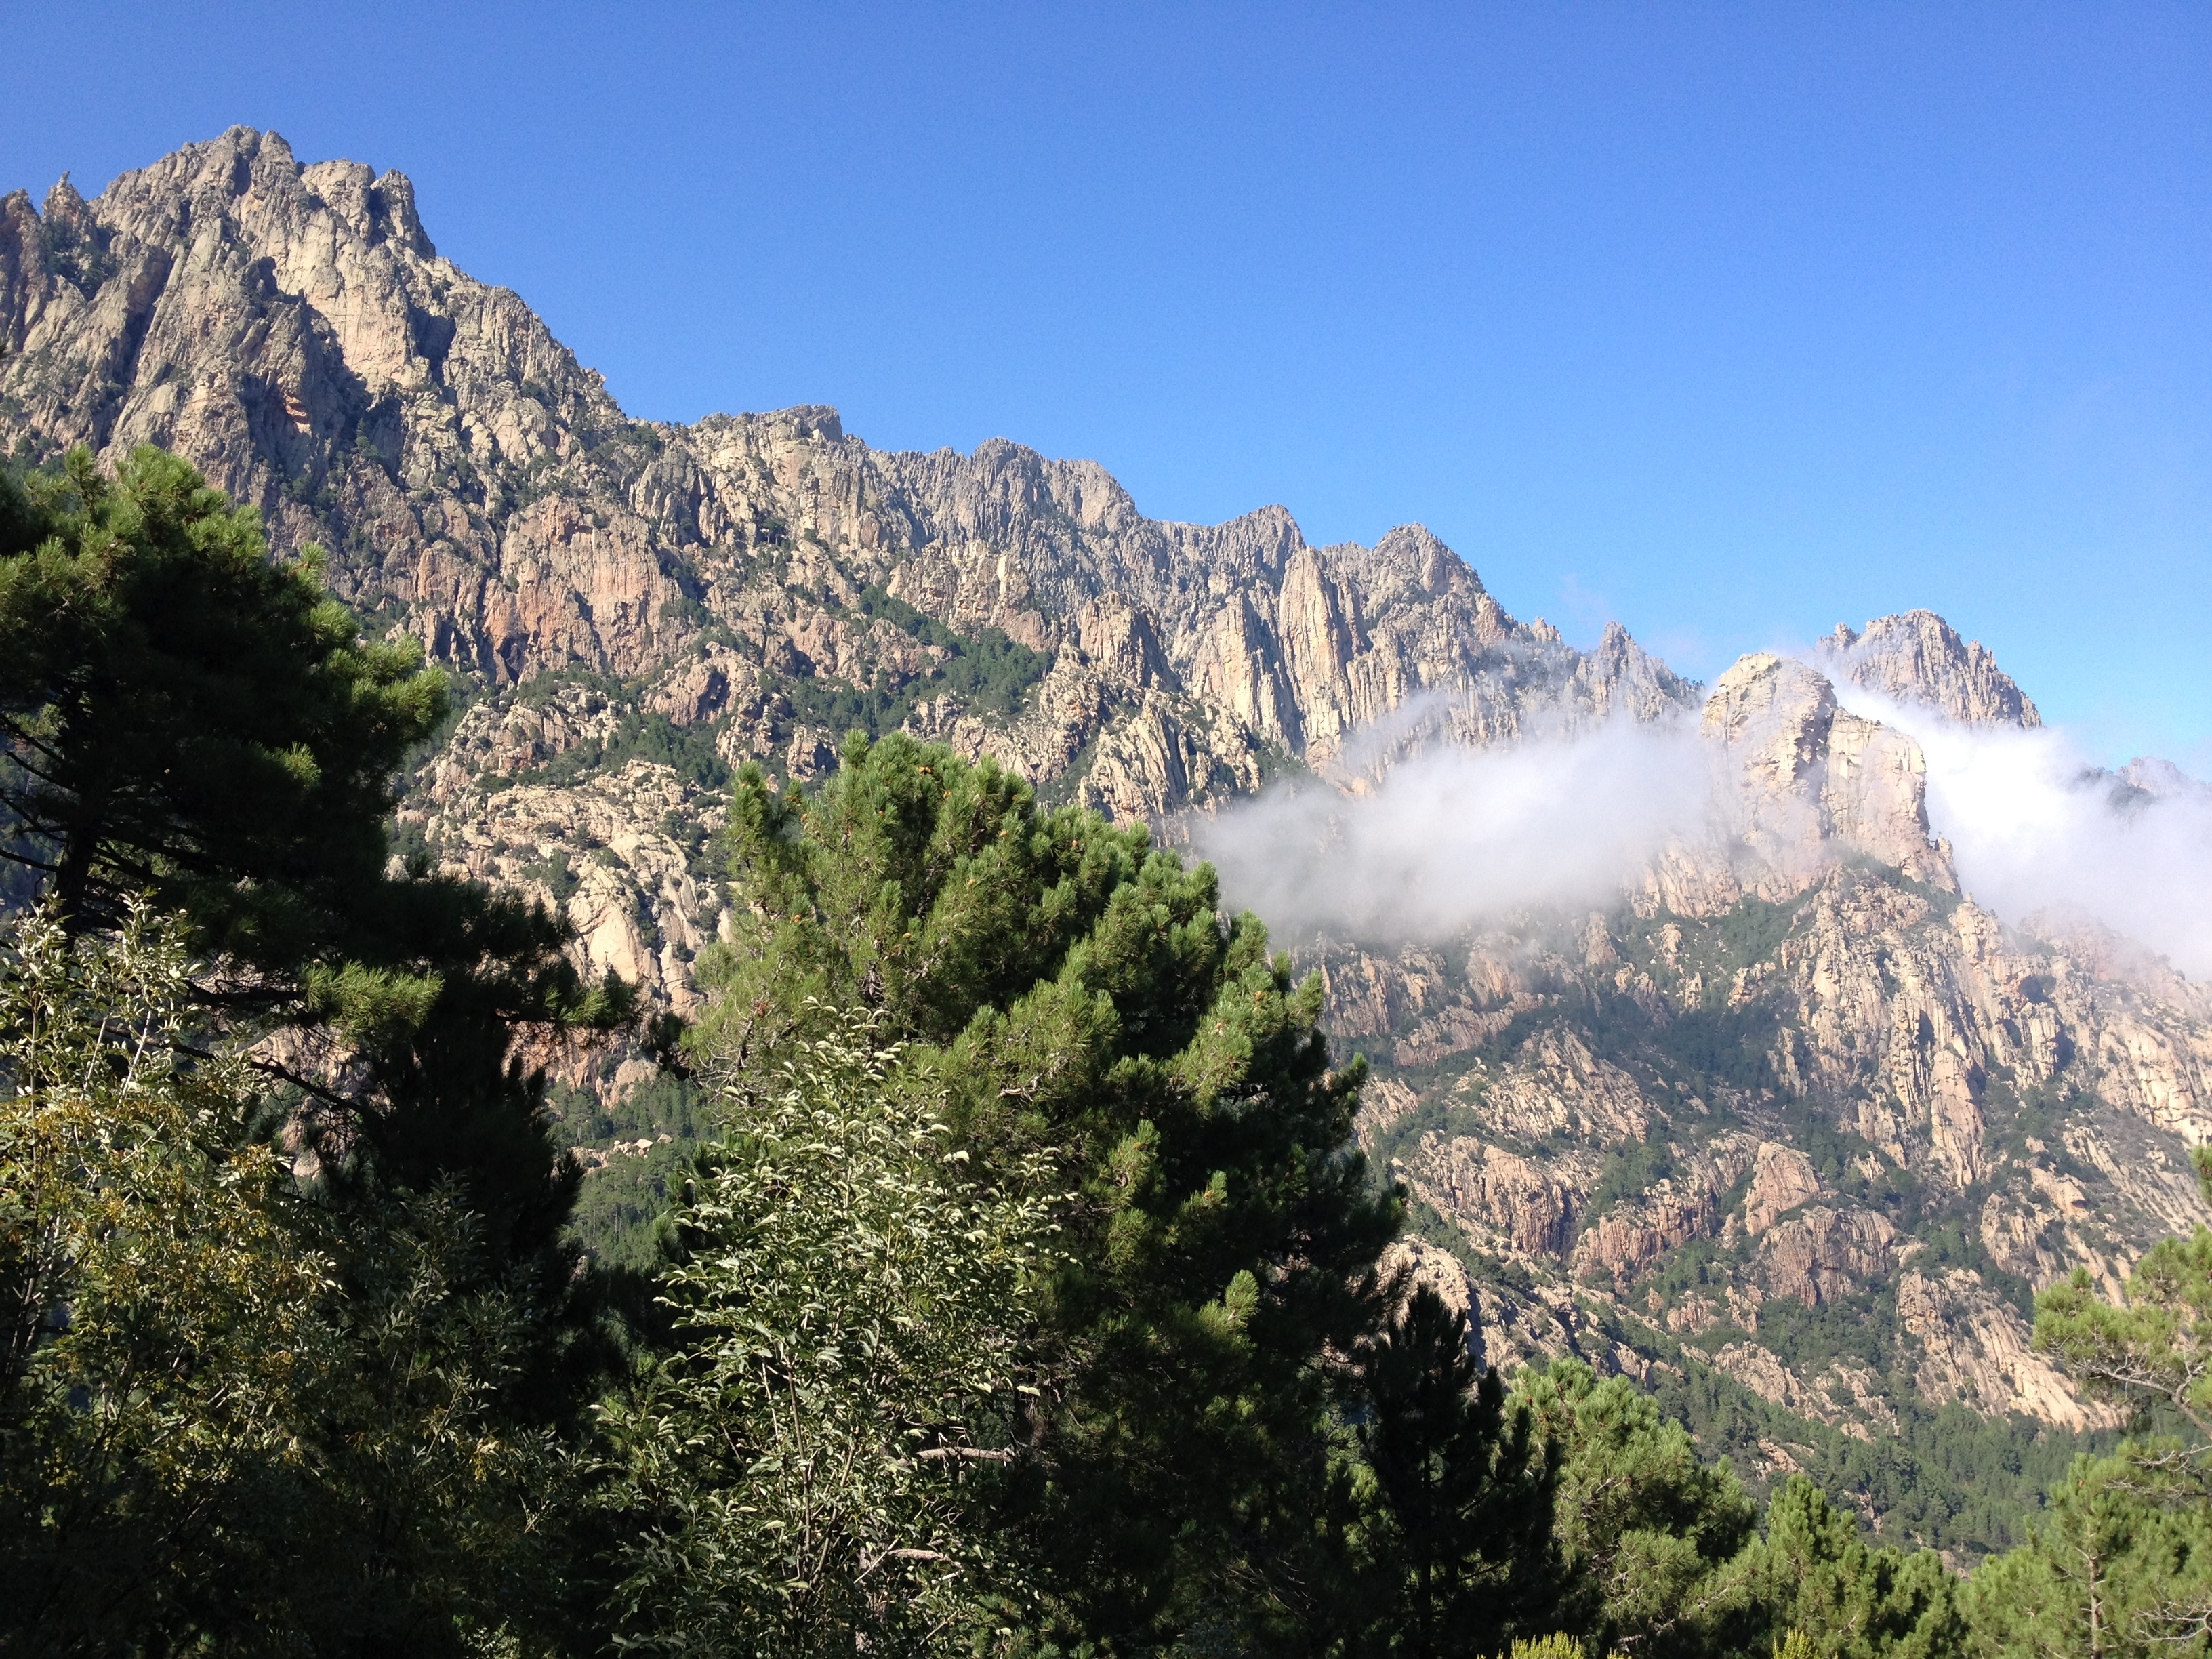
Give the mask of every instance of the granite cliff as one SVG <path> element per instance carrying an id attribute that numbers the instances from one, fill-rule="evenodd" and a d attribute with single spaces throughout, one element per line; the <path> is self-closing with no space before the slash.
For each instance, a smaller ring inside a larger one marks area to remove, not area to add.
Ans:
<path id="1" fill-rule="evenodd" d="M 120 178 L 88 202 L 68 184 L 0 202 L 0 444 L 18 465 L 161 443 L 264 513 L 277 551 L 325 545 L 334 584 L 379 633 L 416 637 L 465 690 L 458 721 L 407 782 L 403 848 L 563 907 L 591 954 L 681 1010 L 724 902 L 713 847 L 728 769 L 750 758 L 800 781 L 824 774 L 846 728 L 907 729 L 1017 766 L 1049 797 L 1176 829 L 1290 772 L 1356 795 L 1421 750 L 1630 721 L 1694 721 L 1717 779 L 1711 830 L 1670 843 L 1604 908 L 1521 915 L 1439 946 L 1378 939 L 1310 941 L 1338 1041 L 1375 1062 L 1362 1134 L 1419 1200 L 1421 1269 L 1481 1309 L 1492 1356 L 1571 1350 L 1652 1382 L 1758 1404 L 1728 1441 L 1767 1469 L 1808 1465 L 1948 1401 L 2032 1437 L 2099 1420 L 2027 1342 L 2027 1297 L 2078 1264 L 2110 1285 L 2152 1239 L 2201 1216 L 2184 1148 L 2212 1134 L 2212 997 L 2148 954 L 2079 920 L 2007 924 L 1977 904 L 1928 818 L 1922 753 L 1908 734 L 1847 709 L 1839 685 L 1968 723 L 2037 726 L 2041 716 L 1987 651 L 1923 611 L 1839 630 L 1803 661 L 1747 656 L 1708 690 L 1682 680 L 1615 626 L 1588 653 L 1506 611 L 1463 561 L 1417 525 L 1363 545 L 1311 546 L 1280 507 L 1212 526 L 1149 520 L 1104 470 L 993 440 L 969 454 L 878 452 L 818 406 L 677 425 L 631 420 L 514 294 L 474 281 L 434 250 L 404 177 L 340 161 L 302 166 L 277 135 L 237 129 Z M 654 1087 L 638 1060 L 573 1064 L 574 1130 L 603 1169 L 656 1145 L 611 1106 Z M 2202 787 L 2147 763 L 2119 781 L 2148 796 Z"/>
<path id="2" fill-rule="evenodd" d="M 2139 950 L 2084 921 L 2007 927 L 1962 890 L 1947 846 L 1929 829 L 1917 744 L 1838 706 L 1832 683 L 1809 665 L 1753 654 L 1723 675 L 1705 703 L 1701 731 L 1723 767 L 1726 835 L 1669 847 L 1613 908 L 1474 937 L 1454 951 L 1335 951 L 1328 959 L 1339 1028 L 1381 1062 L 1368 1136 L 1435 1214 L 1500 1271 L 1482 1289 L 1489 1328 L 1510 1350 L 1577 1349 L 1632 1370 L 1690 1358 L 1731 1374 L 1763 1398 L 1865 1435 L 1893 1416 L 1880 1398 L 1846 1384 L 1864 1370 L 1908 1376 L 1919 1395 L 2081 1429 L 2101 1420 L 2027 1345 L 2027 1295 L 2079 1266 L 2111 1290 L 2148 1243 L 2202 1217 L 2184 1148 L 2212 1137 L 2212 996 Z M 2033 710 L 1986 657 L 1953 637 L 1921 679 L 1884 685 L 1948 712 L 1963 684 L 2015 722 Z M 1937 636 L 1932 617 L 1878 622 L 1867 635 Z"/>
<path id="3" fill-rule="evenodd" d="M 1419 526 L 1395 530 L 1373 547 L 1312 548 L 1279 507 L 1212 527 L 1150 520 L 1104 470 L 994 440 L 970 455 L 883 453 L 846 434 L 834 410 L 811 407 L 678 426 L 629 420 L 514 294 L 475 282 L 434 252 L 404 177 L 343 161 L 301 166 L 279 136 L 238 129 L 118 179 L 90 204 L 63 180 L 38 208 L 20 191 L 0 204 L 0 444 L 32 463 L 81 442 L 110 459 L 143 441 L 176 450 L 234 497 L 261 507 L 280 553 L 313 541 L 331 550 L 336 586 L 378 629 L 413 635 L 477 692 L 452 747 L 416 789 L 407 823 L 474 872 L 514 878 L 563 850 L 539 830 L 565 822 L 599 849 L 592 788 L 511 797 L 590 732 L 591 709 L 691 734 L 688 750 L 808 778 L 826 769 L 848 725 L 902 726 L 1012 760 L 1042 788 L 1121 817 L 1163 817 L 1255 788 L 1285 765 L 1327 766 L 1351 734 L 1425 691 L 1449 696 L 1453 732 L 1479 740 L 1510 736 L 1539 711 L 1571 720 L 1679 704 L 1690 689 L 1616 629 L 1587 654 L 1507 614 L 1465 563 Z M 684 975 L 634 942 L 656 932 L 680 954 L 715 918 L 625 858 L 637 880 L 586 884 L 566 900 L 608 960 L 684 1000 Z M 634 822 L 654 870 L 675 855 L 659 825 L 684 800 Z M 571 684 L 550 703 L 517 690 L 556 678 Z"/>

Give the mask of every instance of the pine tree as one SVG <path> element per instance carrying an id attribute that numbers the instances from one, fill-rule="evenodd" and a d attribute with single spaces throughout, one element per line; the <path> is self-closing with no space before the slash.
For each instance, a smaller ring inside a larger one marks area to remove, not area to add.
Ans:
<path id="1" fill-rule="evenodd" d="M 1045 1289 L 1042 1314 L 1064 1357 L 1065 1382 L 1039 1402 L 1024 1431 L 1031 1480 L 1018 1507 L 1072 1626 L 1098 1638 L 1145 1642 L 1186 1630 L 1294 1651 L 1337 1616 L 1316 1520 L 1330 1504 L 1333 1408 L 1350 1383 L 1343 1362 L 1378 1316 L 1375 1257 L 1397 1225 L 1396 1200 L 1371 1194 L 1349 1133 L 1360 1072 L 1333 1072 L 1317 1022 L 1320 985 L 1295 985 L 1253 917 L 1220 918 L 1213 875 L 1151 847 L 1143 826 L 1115 827 L 1086 811 L 1043 811 L 1018 777 L 896 736 L 848 744 L 838 775 L 814 798 L 775 793 L 756 768 L 740 775 L 731 816 L 735 944 L 706 968 L 716 991 L 697 1042 L 757 1073 L 838 1006 L 878 1009 L 887 1037 L 906 1043 L 903 1085 L 930 1092 L 983 1168 L 1004 1172 L 1041 1147 L 1054 1150 L 1054 1183 L 1076 1194 L 1065 1216 L 1068 1262 Z"/>
<path id="2" fill-rule="evenodd" d="M 2148 1659 L 2160 1654 L 2198 1659 L 2212 1646 L 2212 1519 L 2201 1487 L 2183 1464 L 2178 1443 L 2128 1443 L 2117 1456 L 2079 1459 L 2028 1543 L 1984 1564 L 1968 1581 L 1961 1597 L 1977 1652 L 1997 1659 Z"/>
<path id="3" fill-rule="evenodd" d="M 1769 1505 L 1764 1537 L 1747 1552 L 1753 1593 L 1778 1626 L 1777 1644 L 1796 1643 L 1817 1659 L 1943 1659 L 1964 1652 L 1967 1632 L 1958 1612 L 1955 1581 L 1934 1553 L 1871 1547 L 1862 1538 L 1855 1516 L 1837 1509 L 1820 1488 L 1802 1475 L 1792 1475 L 1775 1490 Z"/>
<path id="4" fill-rule="evenodd" d="M 1368 1651 L 1422 1659 L 1488 1654 L 1506 1639 L 1547 1622 L 1558 1589 L 1552 1535 L 1553 1447 L 1534 1442 L 1528 1409 L 1506 1410 L 1504 1385 L 1495 1369 L 1478 1369 L 1470 1351 L 1468 1314 L 1447 1308 L 1433 1289 L 1415 1287 L 1395 1319 L 1365 1346 L 1359 1364 L 1362 1416 L 1357 1440 L 1380 1499 L 1376 1553 L 1385 1590 L 1364 1642 Z"/>
<path id="5" fill-rule="evenodd" d="M 124 900 L 144 891 L 193 916 L 205 948 L 257 963 L 300 959 L 328 932 L 327 914 L 382 874 L 389 781 L 406 752 L 445 713 L 445 685 L 410 647 L 363 644 L 353 617 L 321 592 L 313 565 L 270 561 L 256 514 L 232 507 L 181 460 L 142 447 L 111 482 L 81 449 L 28 500 L 10 484 L 0 548 L 0 721 L 11 759 L 0 793 L 14 835 L 0 854 L 46 877 L 72 931 L 112 923 Z"/>
<path id="6" fill-rule="evenodd" d="M 1599 1380 L 1580 1360 L 1561 1359 L 1516 1378 L 1514 1400 L 1531 1411 L 1540 1433 L 1560 1445 L 1554 1526 L 1568 1578 L 1557 1623 L 1589 1639 L 1591 1646 L 1642 1656 L 1694 1656 L 1729 1652 L 1748 1639 L 1760 1620 L 1744 1548 L 1755 1531 L 1758 1510 L 1726 1463 L 1705 1465 L 1684 1427 L 1662 1416 L 1655 1402 L 1623 1376 Z"/>
<path id="7" fill-rule="evenodd" d="M 334 1179 L 356 1174 L 365 1150 L 385 1180 L 420 1190 L 449 1176 L 462 1182 L 502 1261 L 539 1261 L 548 1288 L 568 1281 L 559 1239 L 577 1179 L 544 1129 L 542 1081 L 513 1060 L 516 1036 L 528 1030 L 608 1030 L 630 1016 L 628 988 L 580 981 L 565 925 L 522 901 L 422 872 L 390 873 L 385 831 L 398 768 L 445 715 L 446 685 L 411 645 L 366 643 L 353 617 L 322 590 L 317 556 L 291 565 L 270 560 L 257 514 L 230 504 L 176 458 L 142 447 L 111 480 L 79 449 L 56 477 L 0 478 L 0 853 L 52 895 L 73 934 L 110 929 L 138 895 L 189 919 L 195 950 L 213 964 L 198 988 L 211 1015 L 330 1032 L 349 1064 L 351 1085 L 286 1072 L 308 1108 L 295 1127 L 332 1130 L 324 1146 Z"/>
<path id="8" fill-rule="evenodd" d="M 2038 1297 L 2035 1338 L 2090 1395 L 2128 1407 L 2132 1433 L 2110 1458 L 2081 1458 L 2054 1496 L 2048 1518 L 2027 1544 L 1981 1567 L 1968 1583 L 1965 1601 L 1978 1643 L 2004 1658 L 2066 1651 L 2097 1656 L 2212 1652 L 2212 1229 L 2198 1224 L 2189 1237 L 2162 1239 L 2141 1259 L 2117 1304 L 2100 1297 L 2082 1269 Z M 2197 1147 L 2192 1154 L 2201 1188 L 2212 1203 L 2212 1148 Z"/>

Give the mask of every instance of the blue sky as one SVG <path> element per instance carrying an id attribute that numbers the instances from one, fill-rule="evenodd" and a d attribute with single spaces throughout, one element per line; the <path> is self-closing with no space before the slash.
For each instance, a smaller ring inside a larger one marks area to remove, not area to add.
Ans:
<path id="1" fill-rule="evenodd" d="M 826 401 L 878 446 L 967 448 L 994 434 L 1103 462 L 1154 515 L 1212 521 L 1279 500 L 1316 541 L 1361 538 L 1419 520 L 1464 553 L 1510 611 L 1549 617 L 1582 641 L 1613 616 L 1688 673 L 1915 604 L 1948 614 L 2102 756 L 2152 751 L 2212 766 L 2212 6 L 9 6 L 0 185 L 42 191 L 66 167 L 83 189 L 235 122 L 281 130 L 304 160 L 341 155 L 409 173 L 441 252 L 527 297 L 635 414 L 664 418 Z"/>

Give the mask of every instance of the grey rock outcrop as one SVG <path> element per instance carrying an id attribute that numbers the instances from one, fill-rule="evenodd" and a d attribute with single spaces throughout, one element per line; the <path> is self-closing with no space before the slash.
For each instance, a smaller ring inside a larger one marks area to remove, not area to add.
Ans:
<path id="1" fill-rule="evenodd" d="M 908 717 L 915 729 L 1009 759 L 1040 784 L 1121 815 L 1155 817 L 1253 788 L 1273 764 L 1333 763 L 1350 737 L 1418 701 L 1434 707 L 1415 741 L 1510 735 L 1538 714 L 1567 721 L 1680 706 L 1691 690 L 1616 628 L 1589 654 L 1506 614 L 1464 562 L 1419 526 L 1394 530 L 1374 547 L 1311 548 L 1279 507 L 1212 527 L 1150 520 L 1104 470 L 994 440 L 971 453 L 882 454 L 847 434 L 832 409 L 712 417 L 688 428 L 630 421 L 514 294 L 475 282 L 434 252 L 404 177 L 343 161 L 302 167 L 280 137 L 240 128 L 118 179 L 92 203 L 58 185 L 42 215 L 20 191 L 0 206 L 0 439 L 33 459 L 79 442 L 112 458 L 139 441 L 169 447 L 266 516 L 280 549 L 314 538 L 331 549 L 340 592 L 385 627 L 417 635 L 431 654 L 499 688 L 564 668 L 638 683 L 646 705 L 720 727 L 727 686 L 764 676 L 900 688 L 933 666 L 906 634 L 862 612 L 863 593 L 879 589 L 964 635 L 995 629 L 1054 659 L 1041 690 L 1014 714 L 931 700 Z M 748 706 L 726 748 L 782 765 L 830 737 L 775 704 Z"/>
<path id="2" fill-rule="evenodd" d="M 514 688 L 552 672 L 586 676 L 613 706 L 702 731 L 725 763 L 753 759 L 804 778 L 835 763 L 814 687 L 887 694 L 907 729 L 1012 763 L 1055 797 L 1154 822 L 1254 790 L 1283 765 L 1373 772 L 1423 745 L 1683 707 L 1693 691 L 1615 627 L 1587 654 L 1507 614 L 1461 558 L 1419 526 L 1395 530 L 1373 546 L 1310 547 L 1280 507 L 1210 527 L 1150 520 L 1104 469 L 994 440 L 970 453 L 884 454 L 845 433 L 835 410 L 814 406 L 674 426 L 631 421 L 516 295 L 475 281 L 435 252 L 404 176 L 339 161 L 302 166 L 280 136 L 240 128 L 119 178 L 90 203 L 64 182 L 40 210 L 20 191 L 0 204 L 0 446 L 33 460 L 82 442 L 111 460 L 141 441 L 168 447 L 265 516 L 277 549 L 324 544 L 337 590 L 383 631 L 412 635 L 489 700 L 487 732 L 515 714 Z M 419 783 L 407 817 L 457 867 L 505 874 L 545 861 L 544 836 L 492 805 L 558 755 L 548 740 L 478 749 L 476 723 Z M 946 653 L 867 600 L 882 593 L 970 641 L 995 630 L 1041 655 L 1042 673 L 1012 707 L 925 694 Z M 640 899 L 640 933 L 679 942 L 711 929 L 713 902 L 655 878 Z M 638 968 L 662 995 L 685 1000 L 681 951 L 599 951 L 616 931 L 592 931 L 595 964 Z M 706 801 L 678 786 L 668 811 L 697 829 Z"/>
<path id="3" fill-rule="evenodd" d="M 1554 918 L 1472 936 L 1457 948 L 1330 949 L 1321 958 L 1336 1025 L 1421 1085 L 1364 1128 L 1424 1204 L 1459 1227 L 1473 1253 L 1511 1268 L 1492 1296 L 1526 1309 L 1500 1330 L 1528 1354 L 1577 1347 L 1599 1364 L 1623 1364 L 1617 1321 L 1636 1320 L 1656 1334 L 1639 1364 L 1660 1362 L 1671 1339 L 1766 1400 L 1862 1436 L 1893 1427 L 1898 1390 L 2078 1430 L 2108 1421 L 2031 1347 L 2015 1298 L 2081 1267 L 2110 1292 L 2150 1243 L 2210 1218 L 2189 1170 L 2186 1146 L 2212 1139 L 2212 995 L 2144 950 L 2077 917 L 2009 928 L 1966 894 L 1925 811 L 1923 762 L 1911 738 L 1842 708 L 1826 677 L 1803 665 L 1756 653 L 1720 677 L 1702 712 L 1719 825 L 1707 840 L 1669 846 L 1612 913 Z M 1763 1334 L 1775 1302 L 1854 1308 L 1886 1345 L 1892 1370 L 1874 1393 Z M 1984 1266 L 1914 1267 L 1928 1237 L 1972 1237 Z M 1554 1316 L 1566 1289 L 1617 1322 Z M 2189 783 L 2142 767 L 2145 781 L 2171 790 Z"/>

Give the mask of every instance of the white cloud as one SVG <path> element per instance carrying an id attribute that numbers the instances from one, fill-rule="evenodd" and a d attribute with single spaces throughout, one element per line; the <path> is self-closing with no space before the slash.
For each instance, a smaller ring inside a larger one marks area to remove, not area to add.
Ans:
<path id="1" fill-rule="evenodd" d="M 1641 726 L 1622 719 L 1580 736 L 1532 738 L 1508 746 L 1431 748 L 1398 763 L 1366 793 L 1349 797 L 1319 784 L 1277 791 L 1193 826 L 1194 848 L 1218 867 L 1227 905 L 1254 909 L 1285 940 L 1320 933 L 1369 939 L 1443 939 L 1522 908 L 1607 904 L 1669 838 L 1701 827 L 1711 797 L 1708 754 L 1688 722 Z"/>
<path id="2" fill-rule="evenodd" d="M 2129 794 L 2112 774 L 2096 770 L 2081 747 L 2063 728 L 2033 729 L 1958 726 L 1923 709 L 1896 706 L 1847 684 L 1838 687 L 1838 697 L 1855 711 L 1912 733 L 1926 754 L 1929 821 L 1951 842 L 1960 881 L 1977 901 L 2014 923 L 2040 910 L 2079 909 L 2164 955 L 2191 977 L 2212 976 L 2212 791 L 2169 772 L 2154 795 Z"/>
<path id="3" fill-rule="evenodd" d="M 1285 941 L 1320 934 L 1370 941 L 1447 939 L 1525 909 L 1608 905 L 1671 840 L 1698 842 L 1718 823 L 1713 753 L 1687 720 L 1645 726 L 1618 720 L 1589 732 L 1470 749 L 1437 732 L 1439 710 L 1424 704 L 1401 709 L 1348 744 L 1338 772 L 1381 774 L 1357 796 L 1316 783 L 1282 789 L 1192 825 L 1194 848 L 1217 866 L 1227 905 L 1257 911 Z M 1950 842 L 1961 882 L 1976 900 L 2015 924 L 2039 912 L 2083 911 L 2161 954 L 2191 977 L 2212 977 L 2212 789 L 2167 769 L 2141 774 L 2154 793 L 2128 790 L 2112 773 L 2099 771 L 2065 730 L 1958 726 L 1922 708 L 1899 706 L 1845 682 L 1837 695 L 1851 710 L 1913 735 L 1925 752 L 1930 823 Z"/>

